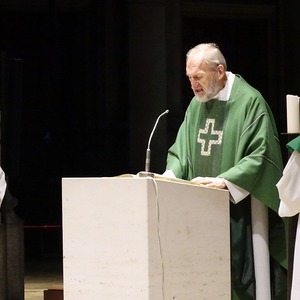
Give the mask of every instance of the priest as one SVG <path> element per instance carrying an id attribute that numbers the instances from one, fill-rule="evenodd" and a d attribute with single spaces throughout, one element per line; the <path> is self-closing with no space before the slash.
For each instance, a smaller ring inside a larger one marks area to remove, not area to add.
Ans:
<path id="1" fill-rule="evenodd" d="M 230 210 L 231 228 L 231 265 L 232 299 L 241 299 L 272 300 L 286 299 L 286 254 L 284 225 L 278 214 L 279 199 L 276 184 L 282 174 L 282 162 L 279 141 L 276 126 L 271 110 L 260 93 L 250 85 L 240 76 L 228 71 L 226 61 L 218 46 L 212 43 L 198 45 L 188 51 L 186 58 L 186 74 L 190 82 L 194 95 L 186 111 L 185 118 L 179 129 L 175 142 L 168 151 L 167 164 L 164 176 L 180 178 L 188 180 L 214 188 L 225 188 L 229 190 L 231 198 Z"/>

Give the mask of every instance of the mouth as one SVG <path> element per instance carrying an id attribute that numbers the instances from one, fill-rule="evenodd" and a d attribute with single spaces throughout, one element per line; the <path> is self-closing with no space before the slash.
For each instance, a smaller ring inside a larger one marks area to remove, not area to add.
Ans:
<path id="1" fill-rule="evenodd" d="M 196 94 L 203 94 L 204 92 L 205 91 L 201 88 L 198 88 L 194 90 Z"/>

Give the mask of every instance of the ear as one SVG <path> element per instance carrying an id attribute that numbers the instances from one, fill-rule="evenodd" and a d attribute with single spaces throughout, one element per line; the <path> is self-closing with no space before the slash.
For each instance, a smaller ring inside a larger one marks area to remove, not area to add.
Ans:
<path id="1" fill-rule="evenodd" d="M 217 69 L 218 75 L 220 79 L 224 77 L 226 72 L 225 71 L 224 65 L 219 64 L 217 67 Z"/>

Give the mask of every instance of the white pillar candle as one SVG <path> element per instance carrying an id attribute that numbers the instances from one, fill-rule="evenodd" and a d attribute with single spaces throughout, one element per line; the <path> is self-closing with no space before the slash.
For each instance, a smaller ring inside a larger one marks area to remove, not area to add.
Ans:
<path id="1" fill-rule="evenodd" d="M 287 118 L 287 132 L 290 133 L 300 133 L 300 116 L 299 101 L 299 97 L 294 95 L 287 95 L 286 98 Z"/>

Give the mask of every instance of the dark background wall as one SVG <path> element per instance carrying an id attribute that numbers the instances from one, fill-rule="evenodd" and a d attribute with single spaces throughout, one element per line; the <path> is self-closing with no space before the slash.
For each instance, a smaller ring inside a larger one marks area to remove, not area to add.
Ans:
<path id="1" fill-rule="evenodd" d="M 287 93 L 300 94 L 300 87 L 297 75 L 300 26 L 297 21 L 300 3 L 290 0 L 236 1 L 124 0 L 86 0 L 34 1 L 0 0 L 0 83 L 2 119 L 1 123 L 1 165 L 7 174 L 11 193 L 20 200 L 17 211 L 24 220 L 25 225 L 61 225 L 61 177 L 112 176 L 124 173 L 136 173 L 144 169 L 145 152 L 152 127 L 158 115 L 168 108 L 171 112 L 161 120 L 152 141 L 152 155 L 151 170 L 158 173 L 163 172 L 168 147 L 173 143 L 176 133 L 192 95 L 185 73 L 185 53 L 191 47 L 201 42 L 218 42 L 227 59 L 229 70 L 241 75 L 264 95 L 272 109 L 280 132 L 286 132 L 285 97 Z M 281 135 L 284 155 L 285 135 Z M 29 230 L 25 231 L 25 235 L 31 235 Z M 29 241 L 26 250 L 30 252 Z"/>

